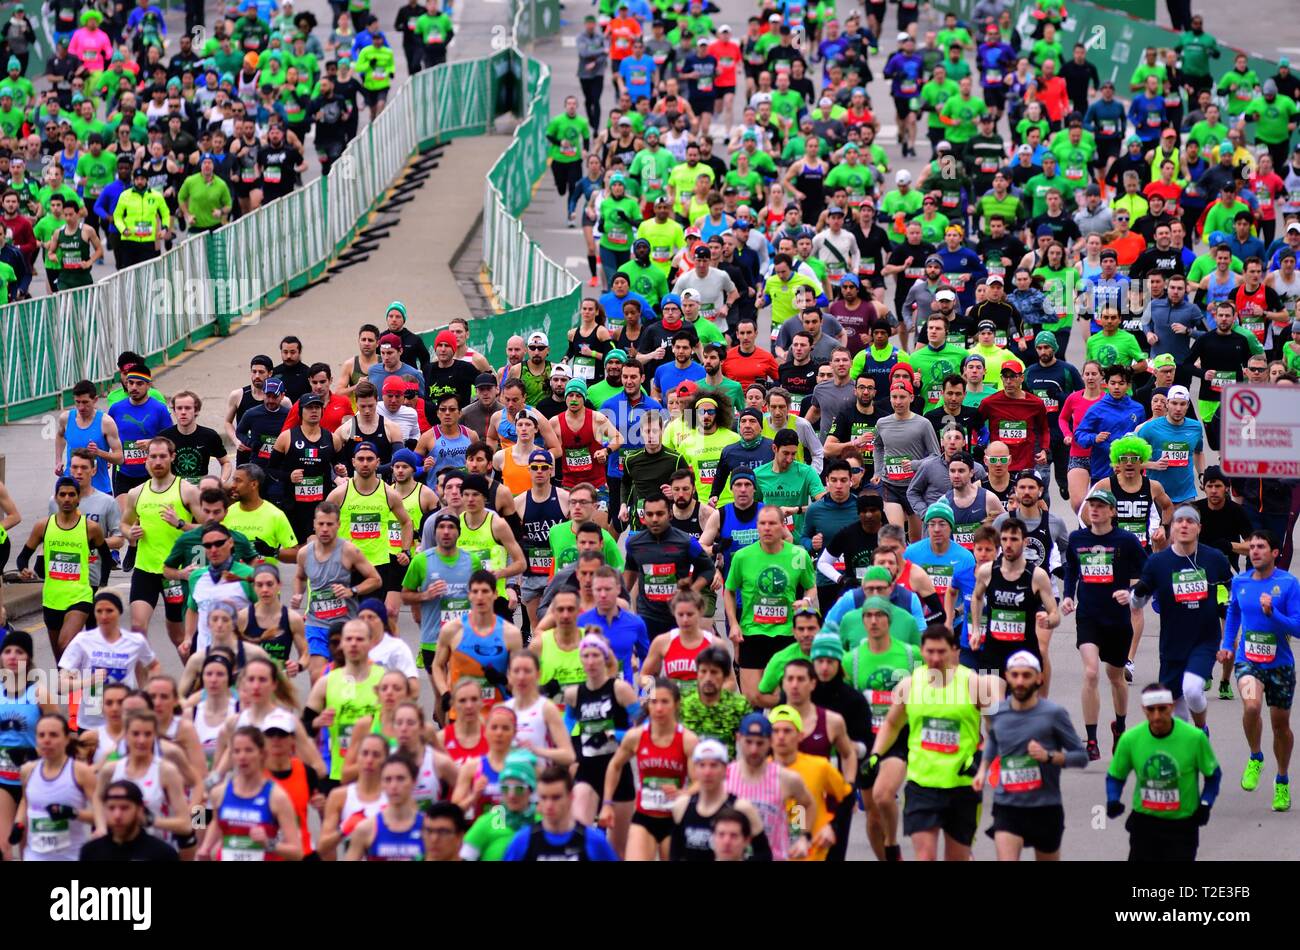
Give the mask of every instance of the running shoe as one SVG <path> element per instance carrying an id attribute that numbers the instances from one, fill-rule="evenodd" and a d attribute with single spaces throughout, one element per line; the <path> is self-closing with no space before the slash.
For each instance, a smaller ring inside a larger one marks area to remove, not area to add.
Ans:
<path id="1" fill-rule="evenodd" d="M 589 286 L 595 287 L 598 286 L 598 276 L 592 276 L 589 281 Z"/>
<path id="2" fill-rule="evenodd" d="M 1086 750 L 1089 761 L 1095 761 L 1099 760 L 1101 756 L 1098 744 L 1095 740 L 1088 740 L 1086 744 Z"/>
<path id="3" fill-rule="evenodd" d="M 1113 740 L 1112 755 L 1114 755 L 1116 749 L 1121 736 L 1122 732 L 1117 721 L 1112 721 L 1110 728 Z"/>
<path id="4" fill-rule="evenodd" d="M 1231 684 L 1228 680 L 1220 680 L 1218 695 L 1220 700 L 1234 700 L 1234 695 Z"/>
<path id="5" fill-rule="evenodd" d="M 570 214 L 567 220 L 567 224 L 568 228 L 572 229 L 576 227 L 575 219 L 574 215 Z"/>
<path id="6" fill-rule="evenodd" d="M 1203 681 L 1203 692 L 1209 692 L 1211 688 L 1212 684 L 1212 678 Z"/>
<path id="7" fill-rule="evenodd" d="M 1250 791 L 1255 791 L 1259 784 L 1263 766 L 1263 760 L 1249 758 L 1241 779 L 1241 786 L 1243 790 Z"/>
<path id="8" fill-rule="evenodd" d="M 1126 682 L 1131 684 L 1134 680 L 1135 667 L 1132 659 L 1125 662 L 1124 677 Z"/>
<path id="9" fill-rule="evenodd" d="M 1280 812 L 1289 811 L 1291 807 L 1291 799 L 1289 783 L 1279 783 L 1275 781 L 1274 786 L 1274 795 L 1272 805 L 1272 810 Z"/>

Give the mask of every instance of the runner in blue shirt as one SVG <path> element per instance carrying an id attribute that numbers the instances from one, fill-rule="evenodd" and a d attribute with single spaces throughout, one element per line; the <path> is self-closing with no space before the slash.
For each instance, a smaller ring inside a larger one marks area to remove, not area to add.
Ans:
<path id="1" fill-rule="evenodd" d="M 1278 539 L 1268 530 L 1252 531 L 1247 540 L 1251 570 L 1233 577 L 1219 660 L 1235 659 L 1235 673 L 1244 708 L 1243 726 L 1251 752 L 1240 785 L 1249 792 L 1257 788 L 1264 763 L 1261 713 L 1263 704 L 1267 702 L 1273 731 L 1277 770 L 1272 807 L 1276 812 L 1290 810 L 1290 795 L 1288 769 L 1292 745 L 1290 714 L 1296 683 L 1295 660 L 1289 641 L 1292 636 L 1300 636 L 1300 582 L 1291 574 L 1275 567 L 1280 547 Z"/>
<path id="2" fill-rule="evenodd" d="M 1190 394 L 1185 386 L 1172 386 L 1166 397 L 1167 415 L 1150 420 L 1138 428 L 1137 434 L 1151 445 L 1154 455 L 1145 468 L 1150 478 L 1163 486 L 1173 504 L 1191 503 L 1198 496 L 1196 478 L 1204 469 L 1204 432 L 1200 421 L 1186 418 L 1190 402 Z"/>
<path id="3" fill-rule="evenodd" d="M 578 617 L 578 627 L 585 634 L 589 628 L 605 637 L 618 661 L 622 678 L 635 687 L 632 659 L 633 653 L 643 661 L 649 651 L 650 639 L 646 623 L 634 613 L 621 607 L 618 601 L 621 586 L 618 573 L 607 565 L 598 568 L 592 581 L 592 593 L 597 606 Z"/>
<path id="4" fill-rule="evenodd" d="M 941 601 L 945 600 L 949 588 L 954 587 L 961 593 L 966 614 L 970 611 L 970 597 L 975 585 L 975 559 L 969 550 L 951 542 L 955 524 L 955 516 L 951 507 L 939 500 L 925 510 L 924 525 L 928 538 L 913 543 L 906 548 L 904 554 L 906 559 L 918 565 L 928 574 Z M 968 631 L 962 623 L 960 632 L 962 647 L 969 647 Z M 954 613 L 954 626 L 959 623 Z"/>
<path id="5" fill-rule="evenodd" d="M 1206 702 L 1204 690 L 1212 672 L 1220 639 L 1220 626 L 1214 589 L 1231 581 L 1231 570 L 1227 559 L 1220 551 L 1199 543 L 1201 516 L 1196 508 L 1185 504 L 1174 512 L 1170 547 L 1151 556 L 1143 567 L 1140 580 L 1133 590 L 1135 606 L 1140 610 L 1150 598 L 1155 597 L 1161 623 L 1159 646 L 1160 665 L 1159 680 L 1174 695 L 1176 714 L 1186 719 L 1188 712 L 1198 727 L 1206 728 Z"/>

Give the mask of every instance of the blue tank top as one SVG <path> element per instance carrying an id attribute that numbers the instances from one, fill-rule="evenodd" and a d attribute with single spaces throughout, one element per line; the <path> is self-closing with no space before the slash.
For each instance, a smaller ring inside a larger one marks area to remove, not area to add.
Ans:
<path id="1" fill-rule="evenodd" d="M 0 785 L 20 785 L 20 762 L 13 759 L 7 752 L 11 749 L 35 749 L 35 727 L 42 713 L 36 699 L 36 684 L 32 683 L 20 697 L 12 697 L 0 692 Z"/>
<path id="2" fill-rule="evenodd" d="M 549 532 L 552 527 L 567 520 L 559 502 L 558 491 L 552 487 L 550 498 L 543 502 L 535 502 L 529 489 L 525 494 L 522 515 L 523 536 L 522 541 L 527 564 L 525 577 L 550 577 L 553 560 L 549 540 Z"/>
<path id="3" fill-rule="evenodd" d="M 102 421 L 105 412 L 97 410 L 89 426 L 83 428 L 78 425 L 76 410 L 69 412 L 68 422 L 65 431 L 66 448 L 64 460 L 65 473 L 70 465 L 71 453 L 75 450 L 84 448 L 93 440 L 100 449 L 108 449 L 103 430 Z M 96 469 L 92 479 L 92 487 L 107 494 L 112 494 L 111 476 L 109 463 L 102 459 L 97 459 Z"/>
<path id="4" fill-rule="evenodd" d="M 504 622 L 501 617 L 496 617 L 492 631 L 486 635 L 479 635 L 473 628 L 467 617 L 463 626 L 462 635 L 455 651 L 464 656 L 472 666 L 476 664 L 485 675 L 489 669 L 495 670 L 500 676 L 500 682 L 504 684 L 509 655 L 503 638 Z M 485 700 L 489 695 L 500 696 L 500 689 L 485 684 L 484 691 Z M 455 674 L 457 664 L 454 656 L 452 660 L 453 681 L 458 678 Z"/>
<path id="5" fill-rule="evenodd" d="M 423 829 L 424 815 L 418 812 L 410 829 L 400 832 L 395 831 L 388 826 L 384 820 L 384 814 L 381 810 L 376 816 L 376 828 L 374 838 L 367 852 L 367 861 L 424 861 Z"/>
<path id="6" fill-rule="evenodd" d="M 431 447 L 429 455 L 434 459 L 434 466 L 426 472 L 426 483 L 431 487 L 436 487 L 437 474 L 444 469 L 465 469 L 467 450 L 474 440 L 473 433 L 462 425 L 457 436 L 447 436 L 439 430 Z"/>
<path id="7" fill-rule="evenodd" d="M 720 538 L 728 538 L 732 541 L 723 552 L 724 562 L 724 574 L 728 573 L 735 553 L 742 548 L 758 540 L 757 518 L 763 507 L 763 502 L 756 502 L 753 507 L 754 515 L 752 520 L 742 521 L 736 517 L 734 503 L 725 504 L 721 510 Z"/>
<path id="8" fill-rule="evenodd" d="M 1205 299 L 1202 305 L 1205 310 L 1209 312 L 1210 305 L 1229 300 L 1240 282 L 1233 272 L 1229 271 L 1228 280 L 1222 283 L 1217 283 L 1215 277 L 1217 272 L 1212 272 L 1209 276 L 1205 293 Z"/>
<path id="9" fill-rule="evenodd" d="M 262 826 L 269 836 L 274 836 L 279 827 L 271 808 L 270 802 L 275 783 L 269 777 L 254 795 L 247 797 L 239 796 L 235 791 L 233 778 L 227 783 L 217 815 L 223 840 L 223 860 L 239 860 L 235 853 L 248 855 L 255 858 L 264 849 L 251 841 L 250 834 L 254 826 Z"/>

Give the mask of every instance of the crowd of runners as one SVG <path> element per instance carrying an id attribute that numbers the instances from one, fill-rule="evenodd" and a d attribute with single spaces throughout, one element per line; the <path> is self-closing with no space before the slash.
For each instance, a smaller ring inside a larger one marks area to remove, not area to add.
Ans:
<path id="1" fill-rule="evenodd" d="M 1295 483 L 1226 477 L 1217 465 L 1220 395 L 1234 382 L 1293 387 L 1299 380 L 1300 149 L 1291 154 L 1299 82 L 1286 66 L 1262 80 L 1190 18 L 1176 48 L 1151 50 L 1128 82 L 1100 84 L 1084 47 L 1060 48 L 1061 5 L 1039 1 L 1024 32 L 1001 0 L 919 36 L 916 3 L 849 9 L 769 1 L 735 32 L 703 3 L 600 2 L 575 40 L 584 103 L 568 96 L 547 128 L 555 183 L 587 241 L 592 289 L 566 332 L 511 337 L 499 366 L 474 347 L 466 320 L 422 339 L 400 300 L 361 320 L 353 356 L 333 367 L 293 335 L 247 361 L 248 384 L 229 392 L 221 431 L 202 425 L 194 391 L 159 392 L 142 356 L 123 352 L 110 392 L 82 381 L 58 423 L 49 511 L 22 511 L 0 486 L 0 558 L 42 589 L 43 624 L 59 675 L 38 676 L 34 637 L 11 623 L 0 646 L 0 855 L 21 860 L 844 860 L 855 826 L 877 859 L 963 860 L 983 827 L 1001 859 L 1059 859 L 1066 821 L 1060 770 L 1090 769 L 1111 820 L 1126 815 L 1130 860 L 1193 859 L 1224 779 L 1206 724 L 1209 695 L 1241 704 L 1248 759 L 1227 764 L 1247 792 L 1270 778 L 1272 812 L 1287 812 L 1300 590 L 1291 572 Z M 892 104 L 871 104 L 863 86 L 887 77 L 903 156 L 931 153 L 920 173 L 894 169 L 875 137 Z M 1079 665 L 1080 695 L 1052 693 L 1053 669 Z M 1142 637 L 1158 639 L 1158 664 L 1143 668 Z M 35 525 L 21 549 L 6 540 L 20 521 Z M 147 633 L 160 601 L 167 638 Z M 1068 615 L 1076 642 L 1051 642 Z"/>
<path id="2" fill-rule="evenodd" d="M 0 304 L 47 292 L 83 288 L 109 272 L 110 259 L 118 270 L 153 258 L 189 236 L 217 228 L 295 190 L 315 167 L 326 175 L 357 132 L 363 113 L 371 119 L 381 112 L 394 85 L 399 55 L 408 74 L 443 62 L 455 31 L 440 0 L 406 0 L 387 34 L 366 0 L 334 3 L 333 23 L 321 23 L 312 11 L 295 12 L 291 1 L 255 0 L 219 5 L 209 24 L 201 0 L 187 0 L 184 29 L 170 36 L 162 7 L 145 0 L 112 3 L 53 0 L 46 25 L 55 50 L 45 62 L 34 58 L 35 35 L 21 7 L 3 32 L 5 74 L 0 79 L 0 247 Z"/>

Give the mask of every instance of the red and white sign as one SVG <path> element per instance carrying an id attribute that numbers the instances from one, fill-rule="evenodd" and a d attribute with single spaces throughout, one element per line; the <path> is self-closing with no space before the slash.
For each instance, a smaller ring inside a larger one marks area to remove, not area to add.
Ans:
<path id="1" fill-rule="evenodd" d="M 1243 477 L 1300 478 L 1300 388 L 1289 386 L 1269 386 L 1234 384 L 1224 387 L 1220 413 L 1221 435 L 1221 466 L 1225 475 Z"/>

